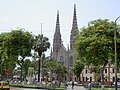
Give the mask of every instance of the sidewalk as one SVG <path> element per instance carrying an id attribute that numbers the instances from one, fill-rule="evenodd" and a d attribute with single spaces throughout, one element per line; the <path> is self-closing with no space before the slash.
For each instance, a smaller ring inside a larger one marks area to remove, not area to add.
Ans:
<path id="1" fill-rule="evenodd" d="M 67 88 L 67 90 L 87 90 L 82 86 L 74 86 L 74 89 L 71 88 L 71 86 L 70 84 Z"/>

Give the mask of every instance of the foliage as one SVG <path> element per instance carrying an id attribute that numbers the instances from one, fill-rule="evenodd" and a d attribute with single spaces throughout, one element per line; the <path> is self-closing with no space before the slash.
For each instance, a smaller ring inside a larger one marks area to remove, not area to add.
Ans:
<path id="1" fill-rule="evenodd" d="M 4 64 L 6 65 L 4 65 L 6 69 L 6 71 L 9 71 L 10 67 L 13 70 L 15 67 L 17 62 L 18 65 L 20 65 L 21 69 L 21 76 L 22 74 L 22 69 L 25 57 L 29 56 L 31 55 L 31 51 L 33 44 L 33 38 L 32 34 L 26 31 L 23 30 L 25 29 L 18 28 L 15 30 L 10 31 L 12 32 L 6 33 L 1 33 L 0 36 L 0 47 L 1 59 L 5 62 Z M 21 57 L 21 58 L 19 61 L 18 58 Z"/>
<path id="2" fill-rule="evenodd" d="M 23 73 L 24 78 L 26 78 L 28 74 L 28 68 L 31 67 L 32 67 L 32 61 L 29 59 L 25 59 L 27 60 L 24 60 L 23 68 L 24 74 Z"/>
<path id="3" fill-rule="evenodd" d="M 96 66 L 100 66 L 101 64 L 102 68 L 102 72 L 101 70 L 102 76 L 102 80 L 104 84 L 104 77 L 103 72 L 105 68 L 105 67 L 108 63 L 109 62 L 114 62 L 114 37 L 115 23 L 111 21 L 110 21 L 107 19 L 101 20 L 103 19 L 97 19 L 99 20 L 94 20 L 90 22 L 89 21 L 88 27 L 83 27 L 81 30 L 81 31 L 77 37 L 75 43 L 74 47 L 75 49 L 76 54 L 76 58 L 82 60 L 80 61 L 87 65 L 93 64 L 91 65 Z M 119 57 L 120 57 L 119 53 L 120 51 L 120 34 L 118 30 L 117 32 L 117 47 L 118 59 L 120 59 Z"/>
<path id="4" fill-rule="evenodd" d="M 67 69 L 62 63 L 58 62 L 55 70 L 55 73 L 58 79 L 59 84 L 58 85 L 60 88 L 61 82 L 64 82 L 65 79 L 67 74 Z"/>
<path id="5" fill-rule="evenodd" d="M 47 58 L 44 63 L 43 66 L 43 67 L 47 72 L 46 76 L 47 75 L 49 74 L 50 77 L 48 77 L 52 79 L 55 75 L 56 79 L 55 80 L 57 79 L 59 83 L 58 84 L 59 88 L 61 84 L 62 81 L 63 83 L 65 79 L 67 74 L 67 68 L 61 63 L 56 60 L 55 60 L 52 58 L 48 59 L 50 58 Z"/>
<path id="6" fill-rule="evenodd" d="M 38 52 L 39 56 L 43 55 L 42 54 L 42 52 L 48 51 L 47 50 L 50 46 L 49 39 L 48 38 L 43 36 L 43 34 L 40 35 L 39 33 L 39 35 L 35 37 L 34 44 L 34 50 Z"/>
<path id="7" fill-rule="evenodd" d="M 16 64 L 15 59 L 16 61 L 16 59 L 15 55 L 13 55 L 9 53 L 10 49 L 11 48 L 8 48 L 6 44 L 8 39 L 9 39 L 9 33 L 1 33 L 0 36 L 0 62 L 1 66 L 0 64 L 1 68 L 0 66 L 1 75 L 1 79 L 3 75 L 10 76 L 12 75 L 12 72 L 11 71 L 15 68 Z"/>
<path id="8" fill-rule="evenodd" d="M 34 44 L 33 49 L 37 52 L 39 56 L 38 65 L 38 83 L 40 80 L 40 63 L 42 63 L 41 56 L 43 52 L 47 51 L 47 50 L 50 46 L 49 39 L 48 38 L 43 36 L 43 34 L 40 35 L 39 33 L 39 35 L 35 37 L 34 42 Z"/>
<path id="9" fill-rule="evenodd" d="M 84 64 L 80 62 L 82 61 L 78 60 L 76 61 L 75 62 L 73 67 L 75 68 L 73 68 L 74 74 L 78 77 L 79 77 L 81 73 L 84 68 Z"/>

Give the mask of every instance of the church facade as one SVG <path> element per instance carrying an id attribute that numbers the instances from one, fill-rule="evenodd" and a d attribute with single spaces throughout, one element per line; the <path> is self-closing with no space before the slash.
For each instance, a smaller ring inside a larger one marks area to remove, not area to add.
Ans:
<path id="1" fill-rule="evenodd" d="M 73 64 L 74 60 L 73 61 L 74 57 L 74 53 L 73 46 L 74 40 L 78 33 L 79 33 L 78 28 L 77 21 L 76 10 L 76 6 L 74 3 L 74 8 L 73 19 L 71 32 L 70 37 L 70 49 L 68 45 L 68 48 L 65 48 L 62 42 L 60 30 L 59 14 L 59 10 L 57 13 L 56 26 L 54 35 L 53 44 L 53 51 L 51 53 L 52 58 L 53 58 L 58 61 L 64 64 L 67 68 L 71 68 Z"/>

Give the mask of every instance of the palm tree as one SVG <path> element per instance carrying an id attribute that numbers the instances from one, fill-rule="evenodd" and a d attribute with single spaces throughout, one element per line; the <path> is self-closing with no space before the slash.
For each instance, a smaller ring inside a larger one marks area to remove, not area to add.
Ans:
<path id="1" fill-rule="evenodd" d="M 58 62 L 57 63 L 57 67 L 56 65 L 55 73 L 57 77 L 58 81 L 58 87 L 60 87 L 62 81 L 63 82 L 64 82 L 67 74 L 67 69 L 62 63 Z"/>
<path id="2" fill-rule="evenodd" d="M 49 39 L 48 38 L 43 36 L 43 34 L 40 35 L 39 33 L 39 35 L 35 37 L 35 42 L 34 49 L 37 53 L 38 51 L 39 58 L 38 65 L 39 63 L 38 68 L 38 83 L 40 80 L 40 68 L 41 56 L 43 52 L 47 51 L 47 50 L 50 46 Z"/>

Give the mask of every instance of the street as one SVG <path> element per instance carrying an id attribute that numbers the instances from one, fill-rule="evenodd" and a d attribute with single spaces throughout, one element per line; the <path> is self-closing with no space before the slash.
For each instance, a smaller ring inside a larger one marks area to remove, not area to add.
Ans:
<path id="1" fill-rule="evenodd" d="M 39 89 L 27 88 L 19 88 L 11 87 L 11 89 L 9 90 L 48 90 L 46 89 Z"/>
<path id="2" fill-rule="evenodd" d="M 74 89 L 72 89 L 70 85 L 67 87 L 67 90 L 86 90 L 84 87 L 80 86 L 74 86 Z M 13 88 L 12 86 L 11 90 L 48 90 L 46 89 L 39 89 L 27 88 Z"/>
<path id="3" fill-rule="evenodd" d="M 74 86 L 74 88 L 72 89 L 71 85 L 70 84 L 67 88 L 67 90 L 83 90 L 87 90 L 82 86 Z"/>

